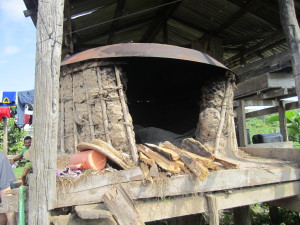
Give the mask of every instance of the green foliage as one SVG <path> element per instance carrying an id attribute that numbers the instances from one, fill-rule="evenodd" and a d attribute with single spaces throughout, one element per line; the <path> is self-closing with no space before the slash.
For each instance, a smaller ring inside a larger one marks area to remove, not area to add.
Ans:
<path id="1" fill-rule="evenodd" d="M 8 121 L 8 154 L 14 155 L 19 153 L 23 145 L 23 139 L 26 135 L 27 132 L 22 129 L 19 128 L 14 125 L 15 121 L 15 119 L 13 118 L 9 118 Z M 0 150 L 3 150 L 3 141 L 4 125 L 3 121 L 1 122 L 0 123 Z"/>
<path id="2" fill-rule="evenodd" d="M 288 133 L 289 139 L 290 140 L 294 142 L 300 142 L 300 111 L 298 110 L 291 110 L 285 112 L 285 115 L 287 122 Z M 278 114 L 274 114 L 271 116 L 268 117 L 267 122 L 269 124 L 275 125 L 273 124 L 278 124 L 279 120 L 279 118 Z"/>
<path id="3" fill-rule="evenodd" d="M 249 128 L 250 133 L 250 137 L 251 137 L 256 134 L 277 133 L 281 132 L 280 131 L 279 124 L 279 119 L 278 113 L 274 114 L 246 119 L 246 126 L 248 130 Z M 294 110 L 286 111 L 287 126 L 288 132 L 289 140 L 295 142 L 295 148 L 300 147 L 299 145 L 300 141 L 300 110 L 298 109 Z"/>
<path id="4" fill-rule="evenodd" d="M 249 129 L 250 133 L 250 137 L 251 137 L 256 134 L 276 133 L 277 133 L 279 129 L 279 125 L 275 123 L 267 123 L 267 119 L 268 120 L 270 116 L 268 114 L 267 116 L 263 116 L 252 118 L 246 119 L 246 128 Z M 273 115 L 274 114 L 270 115 L 273 116 Z M 252 140 L 251 141 L 252 143 Z"/>

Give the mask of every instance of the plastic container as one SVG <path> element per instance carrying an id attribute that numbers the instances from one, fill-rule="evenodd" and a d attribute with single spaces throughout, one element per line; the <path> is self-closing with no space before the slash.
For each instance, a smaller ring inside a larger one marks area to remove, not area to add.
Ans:
<path id="1" fill-rule="evenodd" d="M 282 134 L 278 133 L 270 133 L 266 134 L 261 134 L 253 135 L 252 140 L 253 144 L 260 143 L 266 143 L 279 142 L 283 142 L 283 138 Z"/>
<path id="2" fill-rule="evenodd" d="M 89 151 L 78 152 L 71 156 L 70 161 L 70 166 L 68 166 L 72 169 L 90 169 L 95 171 L 99 171 L 99 172 L 106 166 L 106 162 L 107 160 L 106 156 L 99 152 L 95 150 L 87 150 Z"/>

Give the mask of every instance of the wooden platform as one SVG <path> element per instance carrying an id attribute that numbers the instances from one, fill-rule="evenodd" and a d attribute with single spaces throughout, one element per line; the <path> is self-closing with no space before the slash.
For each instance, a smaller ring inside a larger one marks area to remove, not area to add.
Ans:
<path id="1" fill-rule="evenodd" d="M 243 148 L 247 153 L 242 153 L 243 157 L 233 160 L 241 165 L 239 169 L 225 170 L 211 172 L 203 182 L 192 175 L 178 175 L 170 177 L 162 176 L 155 178 L 153 183 L 146 181 L 141 169 L 138 167 L 127 170 L 112 172 L 101 175 L 83 177 L 72 183 L 57 183 L 57 202 L 55 208 L 71 206 L 81 206 L 76 208 L 82 218 L 98 219 L 102 215 L 104 206 L 102 197 L 113 188 L 120 187 L 124 190 L 133 201 L 136 209 L 141 218 L 144 222 L 164 219 L 174 217 L 199 213 L 208 212 L 208 203 L 207 196 L 212 196 L 216 199 L 217 209 L 220 210 L 263 202 L 267 202 L 271 201 L 275 204 L 280 205 L 284 205 L 283 199 L 287 198 L 288 202 L 300 201 L 295 198 L 300 192 L 300 150 L 290 149 L 263 149 Z M 5 207 L 0 208 L 0 212 L 13 211 L 17 211 L 17 199 L 16 195 L 6 197 L 6 202 L 14 202 Z M 85 206 L 94 208 L 92 214 L 90 210 L 84 210 Z M 298 208 L 290 206 L 296 211 Z M 285 160 L 295 160 L 293 162 Z M 87 216 L 85 212 L 89 212 Z"/>

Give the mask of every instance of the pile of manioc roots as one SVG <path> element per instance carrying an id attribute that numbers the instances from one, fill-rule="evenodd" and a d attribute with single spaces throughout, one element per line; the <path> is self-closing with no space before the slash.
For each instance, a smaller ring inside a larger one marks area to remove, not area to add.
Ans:
<path id="1" fill-rule="evenodd" d="M 192 138 L 187 138 L 182 141 L 181 149 L 167 141 L 159 145 L 149 144 L 141 144 L 137 145 L 138 150 L 139 152 L 140 166 L 145 175 L 148 181 L 152 181 L 152 177 L 156 177 L 159 172 L 159 168 L 167 172 L 174 174 L 190 173 L 191 172 L 198 178 L 203 181 L 206 177 L 210 171 L 217 171 L 221 169 L 218 164 L 227 169 L 235 169 L 239 167 L 239 165 L 235 163 L 222 159 L 212 154 L 206 147 L 196 140 Z"/>

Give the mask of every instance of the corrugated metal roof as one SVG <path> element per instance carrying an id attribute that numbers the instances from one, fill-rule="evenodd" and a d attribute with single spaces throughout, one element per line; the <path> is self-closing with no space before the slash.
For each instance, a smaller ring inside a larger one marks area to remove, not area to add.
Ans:
<path id="1" fill-rule="evenodd" d="M 193 42 L 199 40 L 204 37 L 206 41 L 211 37 L 218 38 L 223 41 L 224 51 L 223 61 L 228 63 L 227 66 L 234 66 L 241 62 L 241 59 L 252 60 L 256 58 L 269 56 L 287 50 L 287 45 L 284 40 L 284 37 L 280 23 L 279 11 L 277 1 L 271 0 L 174 0 L 84 0 L 70 0 L 70 8 L 71 16 L 77 16 L 81 14 L 87 14 L 76 18 L 71 19 L 72 35 L 77 39 L 74 41 L 75 53 L 84 49 L 110 44 L 132 42 L 148 42 L 165 43 L 187 47 L 191 47 Z M 23 0 L 29 9 L 33 9 L 37 1 Z M 295 0 L 296 6 L 300 6 L 300 0 Z M 64 52 L 70 51 L 67 46 L 64 46 Z M 64 23 L 68 23 L 67 19 Z M 33 13 L 32 17 L 34 21 Z"/>

